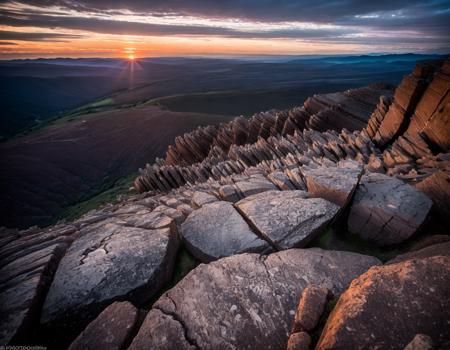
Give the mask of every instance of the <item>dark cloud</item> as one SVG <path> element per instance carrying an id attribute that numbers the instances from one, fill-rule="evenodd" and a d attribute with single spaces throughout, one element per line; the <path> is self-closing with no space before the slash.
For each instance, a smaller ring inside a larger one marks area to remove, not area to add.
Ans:
<path id="1" fill-rule="evenodd" d="M 53 5 L 75 9 L 82 11 L 97 11 L 102 12 L 113 10 L 127 9 L 133 11 L 139 11 L 161 13 L 172 13 L 225 18 L 243 18 L 267 21 L 295 20 L 319 22 L 332 22 L 358 15 L 363 15 L 378 12 L 405 10 L 426 14 L 450 10 L 450 0 L 433 0 L 429 1 L 417 0 L 378 0 L 374 1 L 352 0 L 263 0 L 223 0 L 219 1 L 203 0 L 117 0 L 83 0 L 79 1 L 65 0 L 23 0 L 19 2 L 36 5 L 40 7 Z"/>
<path id="2" fill-rule="evenodd" d="M 30 32 L 26 32 L 4 31 L 0 30 L 0 40 L 7 40 L 30 41 L 64 41 L 60 39 L 72 39 L 82 37 L 79 35 L 73 35 L 54 33 L 46 33 L 38 32 L 40 33 Z"/>
<path id="3" fill-rule="evenodd" d="M 64 28 L 69 29 L 83 30 L 106 34 L 139 35 L 161 36 L 162 35 L 210 35 L 243 38 L 331 38 L 339 35 L 352 33 L 355 31 L 344 29 L 308 29 L 274 30 L 254 33 L 234 30 L 227 28 L 201 26 L 169 25 L 120 21 L 82 17 L 74 17 L 50 16 L 37 14 L 27 15 L 19 14 L 9 11 L 0 11 L 0 24 L 11 26 L 20 27 Z"/>
<path id="4" fill-rule="evenodd" d="M 296 38 L 304 40 L 323 39 L 332 42 L 361 43 L 378 45 L 380 43 L 436 43 L 450 48 L 450 0 L 433 0 L 429 1 L 409 0 L 377 0 L 373 1 L 353 0 L 336 0 L 332 1 L 318 0 L 311 1 L 301 0 L 172 0 L 84 0 L 79 1 L 67 0 L 19 0 L 18 2 L 38 6 L 42 9 L 50 9 L 46 14 L 27 10 L 26 12 L 1 10 L 4 2 L 0 0 L 0 24 L 19 27 L 32 26 L 44 28 L 76 29 L 109 34 L 148 35 L 184 35 L 221 36 L 241 38 Z M 263 22 L 298 21 L 338 25 L 338 29 L 307 29 L 271 30 L 254 32 L 209 26 L 183 25 L 166 25 L 120 21 L 88 17 L 62 16 L 49 7 L 58 6 L 64 9 L 74 9 L 82 13 L 97 13 L 112 15 L 122 14 L 125 9 L 139 15 L 166 16 L 189 15 L 212 18 L 247 19 Z M 375 38 L 356 35 L 376 31 L 384 33 Z"/>
<path id="5" fill-rule="evenodd" d="M 17 43 L 4 41 L 0 41 L 0 46 L 12 46 L 17 45 Z"/>

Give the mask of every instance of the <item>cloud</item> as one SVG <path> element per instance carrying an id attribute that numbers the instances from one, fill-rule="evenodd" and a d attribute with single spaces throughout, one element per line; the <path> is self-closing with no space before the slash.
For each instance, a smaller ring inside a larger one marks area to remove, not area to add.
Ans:
<path id="1" fill-rule="evenodd" d="M 216 26 L 192 25 L 177 25 L 145 23 L 94 18 L 90 17 L 62 16 L 36 14 L 20 15 L 10 11 L 0 10 L 0 24 L 16 27 L 31 27 L 54 28 L 90 31 L 105 34 L 138 35 L 158 36 L 185 35 L 210 36 L 209 35 L 240 38 L 331 38 L 340 35 L 354 33 L 353 30 L 342 28 L 335 28 L 331 29 L 323 28 L 292 28 L 271 30 L 255 31 L 251 31 L 239 30 Z M 65 34 L 58 34 L 63 37 Z"/>
<path id="2" fill-rule="evenodd" d="M 91 11 L 106 12 L 112 10 L 122 10 L 126 9 L 135 12 L 173 13 L 199 16 L 225 18 L 242 18 L 265 21 L 296 21 L 331 22 L 338 21 L 355 16 L 378 12 L 395 11 L 407 9 L 425 14 L 434 13 L 438 11 L 448 11 L 450 7 L 450 1 L 434 0 L 429 1 L 415 0 L 382 0 L 372 1 L 350 0 L 337 0 L 333 1 L 325 0 L 225 0 L 221 1 L 201 0 L 129 0 L 125 1 L 107 0 L 82 0 L 78 1 L 66 0 L 23 0 L 19 2 L 35 5 L 40 7 L 53 5 L 81 11 Z"/>
<path id="3" fill-rule="evenodd" d="M 48 33 L 38 32 L 40 33 L 32 32 L 24 32 L 8 31 L 4 31 L 0 30 L 0 40 L 7 40 L 30 41 L 65 41 L 63 39 L 72 39 L 82 37 L 79 35 L 74 35 L 55 33 Z"/>

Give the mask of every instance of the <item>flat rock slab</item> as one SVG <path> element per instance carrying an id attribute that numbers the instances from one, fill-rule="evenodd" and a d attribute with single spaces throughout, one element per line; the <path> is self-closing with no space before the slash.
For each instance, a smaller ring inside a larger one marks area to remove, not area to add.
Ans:
<path id="1" fill-rule="evenodd" d="M 321 198 L 308 198 L 308 194 L 303 191 L 268 191 L 256 195 L 250 196 L 236 203 L 236 206 L 266 240 L 272 244 L 278 249 L 288 249 L 294 247 L 303 247 L 311 240 L 317 236 L 339 210 L 338 206 L 328 201 Z"/>
<path id="2" fill-rule="evenodd" d="M 126 298 L 138 304 L 147 301 L 155 293 L 170 279 L 179 242 L 177 234 L 168 228 L 156 230 L 152 230 L 123 226 L 113 223 L 108 223 L 104 225 L 98 225 L 95 230 L 84 232 L 71 246 L 61 261 L 43 307 L 41 322 L 56 327 L 65 322 L 77 322 L 82 325 L 96 317 L 105 306 L 113 301 Z"/>
<path id="3" fill-rule="evenodd" d="M 236 210 L 231 203 L 223 201 L 219 201 L 214 203 L 204 205 L 203 207 L 191 213 L 182 225 L 180 232 L 185 243 L 188 249 L 195 257 L 204 262 L 208 262 L 223 257 L 245 252 L 259 252 L 269 247 L 268 243 L 257 236 L 242 217 Z"/>
<path id="4" fill-rule="evenodd" d="M 285 349 L 286 347 L 299 297 L 303 289 L 311 283 L 319 284 L 332 290 L 335 295 L 339 295 L 355 277 L 366 271 L 369 267 L 381 263 L 376 258 L 348 252 L 329 251 L 314 249 L 293 249 L 272 254 L 266 257 L 255 254 L 242 254 L 218 260 L 209 264 L 201 264 L 158 300 L 148 314 L 136 337 L 135 337 L 129 349 L 189 349 L 193 348 L 208 349 Z"/>
<path id="5" fill-rule="evenodd" d="M 450 257 L 437 256 L 429 258 L 410 260 L 396 264 L 379 267 L 374 267 L 353 281 L 347 291 L 342 294 L 337 304 L 328 319 L 316 349 L 403 349 L 419 333 L 425 334 L 432 338 L 435 344 L 441 344 L 450 340 L 449 324 L 450 314 Z"/>
<path id="6" fill-rule="evenodd" d="M 358 162 L 349 160 L 347 161 L 341 161 L 336 167 L 330 166 L 331 167 L 322 166 L 314 169 L 303 167 L 302 172 L 306 179 L 308 191 L 311 197 L 316 197 L 323 198 L 343 208 L 348 204 L 362 174 L 363 168 Z"/>
<path id="7" fill-rule="evenodd" d="M 192 197 L 191 203 L 194 207 L 199 208 L 206 204 L 211 203 L 218 201 L 217 197 L 211 194 L 205 193 L 207 192 L 195 191 Z"/>
<path id="8" fill-rule="evenodd" d="M 101 349 L 116 350 L 122 349 L 131 339 L 134 329 L 138 322 L 138 311 L 130 302 L 115 302 L 109 306 L 93 321 L 85 329 L 70 345 L 69 350 Z"/>
<path id="9" fill-rule="evenodd" d="M 350 231 L 364 239 L 372 241 L 381 246 L 399 243 L 404 241 L 413 235 L 420 227 L 425 220 L 432 206 L 432 202 L 425 194 L 411 186 L 397 179 L 383 174 L 375 173 L 370 173 L 363 176 L 357 188 L 349 215 L 348 226 Z"/>
<path id="10" fill-rule="evenodd" d="M 239 190 L 244 197 L 250 196 L 259 193 L 272 190 L 277 190 L 276 186 L 271 182 L 267 180 L 264 178 L 253 178 L 248 181 L 241 181 L 236 183 L 235 185 Z"/>

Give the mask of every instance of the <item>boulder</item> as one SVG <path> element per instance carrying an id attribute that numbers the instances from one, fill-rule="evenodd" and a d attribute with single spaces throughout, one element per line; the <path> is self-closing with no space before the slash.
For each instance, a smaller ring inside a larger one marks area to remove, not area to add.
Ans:
<path id="1" fill-rule="evenodd" d="M 363 169 L 362 165 L 355 161 L 350 160 L 346 161 L 342 161 L 335 167 L 328 167 L 322 166 L 314 169 L 302 168 L 302 171 L 306 179 L 308 191 L 311 197 L 318 197 L 323 198 L 343 208 L 347 205 L 351 198 L 361 176 Z"/>
<path id="2" fill-rule="evenodd" d="M 416 233 L 426 219 L 432 206 L 431 200 L 425 195 L 413 187 L 395 178 L 390 177 L 386 175 L 377 173 L 370 173 L 363 176 L 357 188 L 351 208 L 348 221 L 348 226 L 350 231 L 364 239 L 372 241 L 381 246 L 399 243 L 404 241 Z"/>
<path id="3" fill-rule="evenodd" d="M 316 327 L 325 308 L 330 293 L 328 289 L 326 288 L 315 285 L 308 285 L 302 292 L 297 310 L 295 316 L 292 332 L 294 333 L 302 331 L 310 332 Z"/>
<path id="4" fill-rule="evenodd" d="M 70 345 L 69 350 L 99 349 L 120 350 L 130 341 L 138 321 L 138 311 L 130 302 L 116 302 L 107 307 L 95 320 L 91 322 L 81 334 Z"/>
<path id="5" fill-rule="evenodd" d="M 260 179 L 255 179 L 251 181 L 241 181 L 236 183 L 235 186 L 237 187 L 244 197 L 250 196 L 255 194 L 264 192 L 266 191 L 277 190 L 276 186 L 271 182 L 265 179 L 266 178 L 262 178 Z"/>
<path id="6" fill-rule="evenodd" d="M 198 259 L 204 262 L 208 262 L 223 257 L 246 252 L 259 252 L 269 247 L 268 243 L 261 239 L 252 231 L 247 223 L 236 210 L 231 203 L 223 201 L 219 201 L 214 203 L 208 204 L 190 214 L 181 227 L 180 233 L 189 251 Z"/>
<path id="7" fill-rule="evenodd" d="M 434 345 L 432 339 L 428 336 L 424 334 L 417 334 L 413 339 L 404 349 L 405 350 L 432 350 L 434 349 Z"/>
<path id="8" fill-rule="evenodd" d="M 299 333 L 295 333 L 291 334 L 288 340 L 287 350 L 309 350 L 310 348 L 311 342 L 311 338 L 308 333 L 304 332 L 297 332 Z"/>
<path id="9" fill-rule="evenodd" d="M 397 256 L 385 263 L 387 264 L 391 264 L 400 262 L 412 259 L 432 257 L 433 256 L 446 256 L 450 257 L 450 242 L 440 243 L 431 245 L 418 250 L 411 251 Z"/>
<path id="10" fill-rule="evenodd" d="M 310 283 L 320 284 L 332 290 L 335 295 L 339 295 L 348 285 L 350 281 L 372 266 L 380 263 L 376 258 L 348 252 L 329 251 L 314 249 L 293 249 L 272 254 L 266 257 L 247 253 L 221 259 L 208 264 L 201 264 L 191 272 L 173 288 L 167 292 L 153 305 L 137 335 L 131 344 L 130 349 L 188 349 L 192 348 L 211 349 L 237 348 L 242 349 L 282 349 L 286 347 L 299 296 L 304 288 Z"/>
<path id="11" fill-rule="evenodd" d="M 438 171 L 433 174 L 422 181 L 416 184 L 415 187 L 420 190 L 428 196 L 432 200 L 437 211 L 440 215 L 441 219 L 445 222 L 450 225 L 450 175 L 442 171 Z"/>
<path id="12" fill-rule="evenodd" d="M 83 326 L 97 316 L 102 309 L 113 301 L 127 299 L 136 303 L 140 304 L 150 299 L 171 277 L 174 262 L 179 243 L 177 233 L 168 228 L 153 230 L 124 226 L 110 222 L 82 232 L 81 236 L 73 243 L 61 261 L 49 291 L 42 311 L 41 322 L 52 327 L 78 327 Z"/>
<path id="13" fill-rule="evenodd" d="M 235 204 L 239 210 L 264 238 L 278 249 L 288 249 L 294 247 L 303 247 L 320 233 L 339 210 L 338 206 L 328 201 L 321 198 L 308 198 L 308 194 L 303 191 L 298 190 L 294 191 L 269 191 L 247 197 Z"/>
<path id="14" fill-rule="evenodd" d="M 450 315 L 450 257 L 437 256 L 428 258 L 410 260 L 396 264 L 374 267 L 353 281 L 348 289 L 343 293 L 328 319 L 316 349 L 403 349 L 419 332 L 431 337 L 436 344 L 441 344 L 450 340 L 450 335 L 448 322 Z"/>
<path id="15" fill-rule="evenodd" d="M 207 204 L 218 201 L 218 199 L 213 195 L 207 193 L 205 192 L 197 191 L 193 194 L 191 203 L 195 208 L 199 208 L 206 204 Z"/>

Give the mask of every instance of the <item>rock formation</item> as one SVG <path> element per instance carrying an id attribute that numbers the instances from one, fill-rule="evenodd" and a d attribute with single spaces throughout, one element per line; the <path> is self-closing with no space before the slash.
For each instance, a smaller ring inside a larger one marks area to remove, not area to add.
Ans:
<path id="1" fill-rule="evenodd" d="M 23 231 L 1 229 L 0 237 L 0 344 L 41 344 L 45 333 L 58 339 L 52 347 L 93 348 L 168 349 L 249 348 L 367 348 L 414 348 L 422 344 L 442 345 L 449 342 L 448 331 L 450 282 L 447 231 L 450 215 L 450 172 L 448 95 L 450 78 L 449 61 L 419 64 L 412 75 L 406 77 L 395 91 L 382 84 L 338 93 L 312 96 L 301 106 L 287 111 L 259 113 L 248 119 L 240 117 L 227 124 L 200 128 L 176 138 L 165 157 L 144 168 L 134 184 L 140 194 L 124 196 L 116 203 L 93 210 L 76 220 L 41 229 L 36 227 Z M 313 285 L 329 289 L 339 301 L 327 321 L 318 343 L 318 311 Z M 346 244 L 338 246 L 358 251 L 352 232 L 369 247 L 362 253 L 317 249 L 333 230 L 338 230 Z M 172 271 L 187 255 L 200 264 L 187 274 Z M 290 336 L 299 298 L 302 294 L 294 333 Z M 389 252 L 383 259 L 387 265 L 369 254 Z M 414 246 L 412 241 L 425 236 L 420 246 Z M 392 252 L 402 253 L 393 259 Z"/>
<path id="2" fill-rule="evenodd" d="M 450 258 L 438 256 L 428 258 L 408 260 L 404 262 L 380 267 L 374 267 L 364 274 L 353 281 L 348 289 L 340 298 L 328 320 L 316 349 L 353 348 L 360 348 L 401 349 L 407 346 L 417 334 L 423 333 L 432 338 L 438 345 L 449 340 L 449 328 L 450 310 L 448 306 L 450 301 Z"/>

